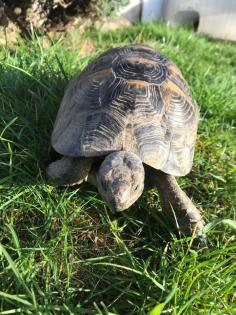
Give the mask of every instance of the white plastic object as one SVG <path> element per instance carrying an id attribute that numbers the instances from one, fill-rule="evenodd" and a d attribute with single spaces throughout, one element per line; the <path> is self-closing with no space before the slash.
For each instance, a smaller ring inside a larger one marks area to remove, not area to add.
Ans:
<path id="1" fill-rule="evenodd" d="M 142 22 L 146 22 L 150 21 L 161 20 L 163 16 L 163 0 L 143 0 L 142 7 L 142 16 L 141 18 Z"/>
<path id="2" fill-rule="evenodd" d="M 198 26 L 197 31 L 206 33 L 213 37 L 224 39 L 232 40 L 236 40 L 236 0 L 170 0 L 164 0 L 163 16 L 165 21 L 173 25 L 179 25 L 183 24 L 187 22 L 198 22 Z"/>
<path id="3" fill-rule="evenodd" d="M 141 0 L 131 0 L 128 5 L 127 5 L 119 10 L 119 15 L 131 22 L 133 23 L 134 22 L 140 21 L 142 6 Z"/>

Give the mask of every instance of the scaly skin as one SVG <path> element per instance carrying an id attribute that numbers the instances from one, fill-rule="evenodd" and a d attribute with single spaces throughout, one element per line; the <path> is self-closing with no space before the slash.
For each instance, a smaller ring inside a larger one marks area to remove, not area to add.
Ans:
<path id="1" fill-rule="evenodd" d="M 128 209 L 141 195 L 143 191 L 144 187 L 144 168 L 141 160 L 136 154 L 124 151 L 120 151 L 111 153 L 107 156 L 106 156 L 99 169 L 97 173 L 97 187 L 100 194 L 112 210 L 116 212 L 122 211 Z"/>
<path id="2" fill-rule="evenodd" d="M 81 184 L 83 181 L 87 181 L 97 187 L 100 194 L 113 211 L 122 211 L 128 208 L 139 198 L 143 191 L 144 185 L 144 169 L 141 159 L 136 155 L 132 153 L 124 151 L 109 153 L 100 164 L 93 163 L 94 159 L 85 157 L 71 158 L 73 157 L 63 157 L 49 164 L 46 170 L 46 176 L 48 183 L 57 186 Z"/>
<path id="3" fill-rule="evenodd" d="M 53 162 L 49 164 L 46 170 L 46 176 L 47 182 L 55 186 L 73 185 L 82 183 L 87 178 L 92 166 L 93 158 L 84 158 L 82 157 L 78 158 L 66 157 L 62 157 L 62 158 Z"/>
<path id="4" fill-rule="evenodd" d="M 177 228 L 180 232 L 187 236 L 191 236 L 195 232 L 195 239 L 194 243 L 202 247 L 207 245 L 207 241 L 205 235 L 201 235 L 201 231 L 204 225 L 204 222 L 199 210 L 195 206 L 190 199 L 186 194 L 179 186 L 174 176 L 163 173 L 165 172 L 148 167 L 145 168 L 146 176 L 146 188 L 157 188 L 160 195 L 161 205 L 165 213 L 169 216 L 170 220 Z"/>

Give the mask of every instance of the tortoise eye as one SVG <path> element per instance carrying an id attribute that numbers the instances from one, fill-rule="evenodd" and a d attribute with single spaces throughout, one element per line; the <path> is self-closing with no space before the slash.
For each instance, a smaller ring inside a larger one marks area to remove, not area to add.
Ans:
<path id="1" fill-rule="evenodd" d="M 130 170 L 132 168 L 133 164 L 131 161 L 132 160 L 130 160 L 126 157 L 125 156 L 123 162 L 124 160 L 124 162 L 128 167 Z"/>

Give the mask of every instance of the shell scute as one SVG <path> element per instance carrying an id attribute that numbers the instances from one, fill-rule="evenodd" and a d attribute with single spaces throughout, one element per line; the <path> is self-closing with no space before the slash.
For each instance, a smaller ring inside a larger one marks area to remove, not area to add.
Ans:
<path id="1" fill-rule="evenodd" d="M 116 76 L 128 80 L 138 80 L 150 83 L 156 84 L 160 84 L 166 80 L 167 75 L 168 71 L 165 65 L 160 63 L 155 62 L 155 63 L 151 62 L 147 59 L 141 58 L 127 57 L 123 57 L 117 58 L 115 63 L 113 66 L 113 70 Z"/>
<path id="2" fill-rule="evenodd" d="M 121 133 L 125 126 L 124 120 L 118 118 L 105 112 L 100 112 L 102 113 L 91 114 L 87 116 L 86 123 L 86 132 L 83 139 L 83 144 L 82 144 L 84 152 L 86 152 L 86 156 L 94 156 L 94 152 L 101 152 L 97 155 L 104 155 L 103 151 L 104 152 L 110 151 L 110 147 L 114 146 L 114 140 L 116 137 L 116 147 L 119 147 L 121 150 L 121 146 L 118 142 L 117 134 Z M 103 124 L 100 122 L 103 121 Z"/>

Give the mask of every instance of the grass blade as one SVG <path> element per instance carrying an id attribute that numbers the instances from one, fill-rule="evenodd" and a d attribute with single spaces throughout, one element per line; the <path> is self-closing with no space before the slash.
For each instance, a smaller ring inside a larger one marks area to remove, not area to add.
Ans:
<path id="1" fill-rule="evenodd" d="M 26 284 L 25 283 L 19 272 L 16 267 L 15 263 L 14 262 L 2 244 L 0 242 L 0 253 L 2 253 L 16 277 L 19 283 L 24 289 L 28 296 L 32 299 L 32 294 L 30 290 Z"/>
<path id="2" fill-rule="evenodd" d="M 16 301 L 20 303 L 28 306 L 32 306 L 32 304 L 28 301 L 24 299 L 18 295 L 14 295 L 0 291 L 0 296 L 4 297 L 13 301 Z"/>

